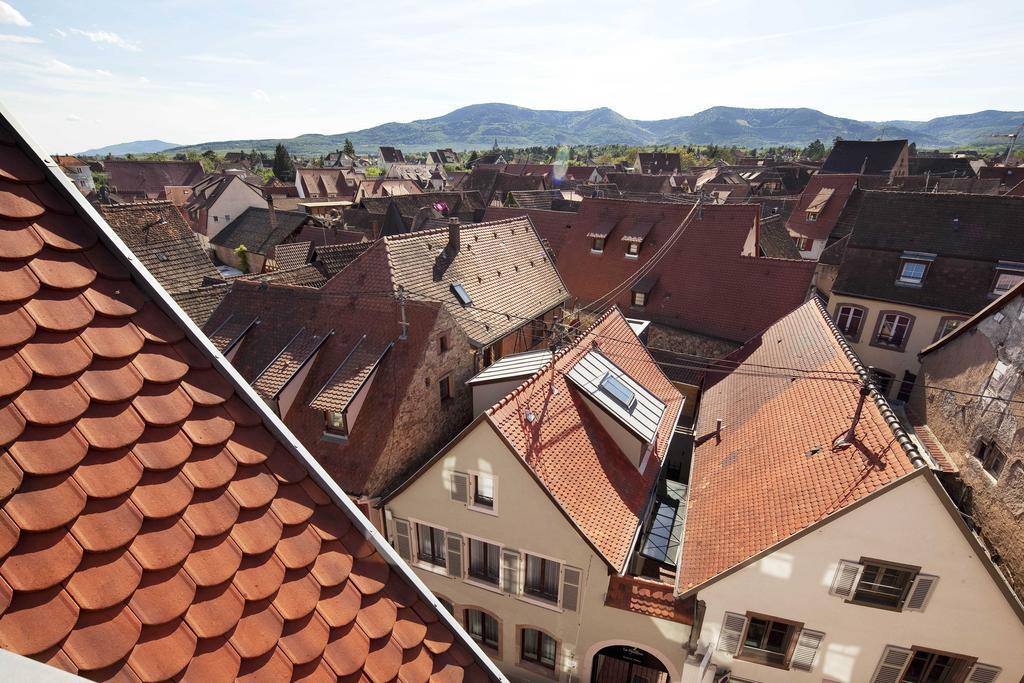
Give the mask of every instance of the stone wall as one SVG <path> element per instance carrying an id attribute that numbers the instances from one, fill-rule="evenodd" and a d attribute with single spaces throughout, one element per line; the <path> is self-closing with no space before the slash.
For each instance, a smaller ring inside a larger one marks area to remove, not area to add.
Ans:
<path id="1" fill-rule="evenodd" d="M 946 477 L 951 495 L 973 519 L 985 541 L 1002 560 L 1002 567 L 1018 594 L 1024 595 L 1024 404 L 1010 401 L 1024 401 L 1024 389 L 1021 382 L 1024 363 L 1024 300 L 1020 296 L 1003 307 L 999 315 L 989 317 L 937 350 L 922 357 L 922 372 L 911 402 L 912 409 L 932 430 L 959 469 L 958 475 Z M 985 470 L 977 454 L 982 443 L 994 443 L 1007 458 L 997 478 Z M 998 360 L 1009 365 L 1005 383 L 994 383 L 991 376 Z M 983 394 L 987 392 L 992 398 L 973 397 L 964 394 Z"/>

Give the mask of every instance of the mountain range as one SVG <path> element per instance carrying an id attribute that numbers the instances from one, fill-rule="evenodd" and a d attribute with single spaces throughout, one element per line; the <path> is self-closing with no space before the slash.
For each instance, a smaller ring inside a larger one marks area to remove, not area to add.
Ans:
<path id="1" fill-rule="evenodd" d="M 181 145 L 177 143 L 171 143 L 155 139 L 153 140 L 144 140 L 120 143 L 92 149 L 77 153 L 83 156 L 103 156 L 110 154 L 117 156 L 128 154 L 141 154 L 162 152 L 169 149 L 175 148 Z"/>
<path id="2" fill-rule="evenodd" d="M 1024 113 L 989 110 L 968 114 L 935 118 L 928 121 L 861 121 L 829 115 L 810 108 L 783 108 L 761 109 L 717 106 L 692 115 L 660 120 L 631 120 L 608 108 L 574 111 L 535 110 L 507 104 L 493 103 L 464 106 L 443 116 L 404 123 L 392 122 L 361 130 L 335 134 L 306 134 L 287 139 L 259 139 L 219 141 L 153 150 L 170 152 L 214 150 L 220 152 L 256 149 L 269 152 L 280 141 L 294 154 L 322 154 L 340 148 L 348 137 L 359 151 L 375 150 L 378 145 L 392 145 L 411 151 L 449 147 L 459 150 L 489 148 L 496 141 L 501 147 L 602 144 L 650 145 L 663 144 L 712 144 L 762 148 L 775 145 L 805 146 L 817 138 L 828 145 L 837 136 L 847 139 L 906 138 L 925 148 L 944 148 L 1001 144 L 992 134 L 1013 132 L 1024 120 Z M 89 151 L 105 155 L 110 147 Z M 129 147 L 137 143 L 127 143 L 113 147 Z"/>

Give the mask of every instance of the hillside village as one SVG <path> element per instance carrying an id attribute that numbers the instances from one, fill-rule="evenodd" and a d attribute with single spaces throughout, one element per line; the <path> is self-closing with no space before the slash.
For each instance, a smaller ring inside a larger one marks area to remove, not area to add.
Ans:
<path id="1" fill-rule="evenodd" d="M 843 140 L 774 149 L 577 148 L 568 160 L 541 148 L 358 152 L 351 144 L 320 156 L 245 151 L 142 158 L 46 154 L 11 115 L 0 117 L 1 390 L 0 647 L 20 678 L 58 681 L 58 670 L 95 680 L 305 680 L 674 683 L 821 681 L 837 683 L 1005 683 L 1024 680 L 1024 398 L 1024 167 L 1010 151 L 920 151 L 906 139 Z"/>

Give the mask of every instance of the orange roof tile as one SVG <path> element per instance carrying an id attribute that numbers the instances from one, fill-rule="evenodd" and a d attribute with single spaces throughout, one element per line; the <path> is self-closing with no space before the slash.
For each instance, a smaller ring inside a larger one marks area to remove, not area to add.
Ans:
<path id="1" fill-rule="evenodd" d="M 462 679 L 496 677 L 496 670 L 412 576 L 372 534 L 368 525 L 314 466 L 308 455 L 177 312 L 148 275 L 111 241 L 111 228 L 97 222 L 63 177 L 38 162 L 32 149 L 0 120 L 0 300 L 0 361 L 2 365 L 0 427 L 0 647 L 89 677 L 158 680 L 179 677 L 208 681 L 249 677 L 266 680 L 317 673 L 334 678 L 359 673 L 373 681 L 391 680 L 405 661 L 422 662 L 421 673 L 449 675 L 454 656 Z M 436 624 L 457 655 L 436 656 L 426 629 L 409 628 L 406 608 Z"/>
<path id="2" fill-rule="evenodd" d="M 834 448 L 833 443 L 848 430 L 859 398 L 859 361 L 856 366 L 821 304 L 815 298 L 781 319 L 737 352 L 743 360 L 735 371 L 704 391 L 696 430 L 697 445 L 693 456 L 685 530 L 677 580 L 679 591 L 687 592 L 916 469 L 876 401 L 866 400 L 853 445 Z M 757 371 L 759 366 L 808 368 L 818 374 L 795 378 L 782 372 Z M 719 418 L 723 424 L 719 439 L 714 435 Z"/>
<path id="3" fill-rule="evenodd" d="M 503 400 L 488 410 L 488 417 L 601 556 L 616 570 L 623 569 L 652 489 L 658 477 L 683 399 L 643 347 L 619 310 L 611 308 L 574 344 Z M 596 343 L 605 356 L 667 406 L 659 419 L 652 460 L 642 472 L 628 459 L 581 398 L 581 390 L 565 376 Z M 533 422 L 527 421 L 527 411 L 534 413 Z"/>

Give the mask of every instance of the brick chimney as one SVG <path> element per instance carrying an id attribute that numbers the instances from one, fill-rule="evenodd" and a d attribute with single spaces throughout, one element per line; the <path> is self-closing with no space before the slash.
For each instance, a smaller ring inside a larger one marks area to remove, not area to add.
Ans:
<path id="1" fill-rule="evenodd" d="M 267 193 L 266 199 L 268 211 L 268 218 L 271 229 L 271 232 L 276 231 L 277 226 L 276 215 L 273 196 Z"/>
<path id="2" fill-rule="evenodd" d="M 459 219 L 456 217 L 450 217 L 448 220 L 448 240 L 447 249 L 453 258 L 460 250 L 460 234 L 461 232 Z"/>

